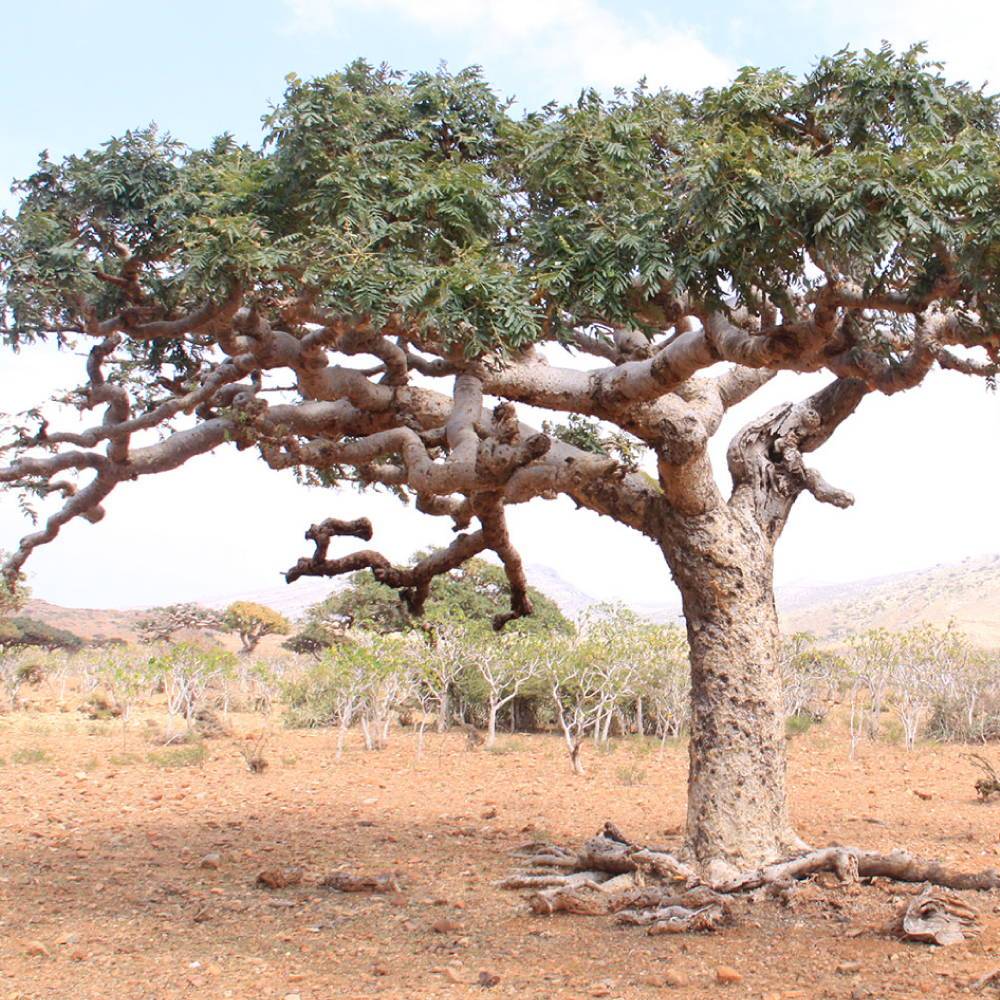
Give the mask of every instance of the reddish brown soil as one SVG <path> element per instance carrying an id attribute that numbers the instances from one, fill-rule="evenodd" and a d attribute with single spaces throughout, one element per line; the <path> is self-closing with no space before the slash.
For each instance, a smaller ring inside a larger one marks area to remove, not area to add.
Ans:
<path id="1" fill-rule="evenodd" d="M 685 750 L 677 745 L 662 755 L 625 740 L 607 755 L 587 750 L 588 776 L 574 779 L 557 739 L 544 736 L 507 737 L 499 752 L 466 751 L 464 736 L 428 734 L 425 755 L 417 761 L 413 733 L 395 732 L 389 750 L 366 754 L 354 743 L 337 763 L 332 732 L 276 730 L 265 751 L 271 765 L 262 776 L 247 772 L 236 739 L 211 740 L 202 765 L 167 767 L 148 761 L 141 716 L 133 721 L 125 755 L 117 722 L 89 722 L 75 713 L 20 712 L 0 720 L 0 999 L 298 998 L 523 996 L 869 998 L 949 997 L 1000 965 L 1000 894 L 970 894 L 985 926 L 978 940 L 945 949 L 897 942 L 881 930 L 908 888 L 885 884 L 848 889 L 808 886 L 794 909 L 773 902 L 739 903 L 737 927 L 710 936 L 651 937 L 599 918 L 530 916 L 518 894 L 497 891 L 491 883 L 511 870 L 508 851 L 538 833 L 569 845 L 595 832 L 608 817 L 638 841 L 675 842 L 684 817 Z M 801 833 L 813 843 L 847 842 L 887 850 L 898 845 L 973 870 L 1000 863 L 1000 805 L 979 805 L 972 790 L 973 772 L 958 747 L 864 747 L 860 761 L 848 762 L 844 736 L 829 722 L 793 740 L 790 766 L 794 818 Z M 398 873 L 400 896 L 342 894 L 318 887 L 320 877 L 341 868 L 359 873 Z M 304 868 L 303 884 L 275 891 L 254 887 L 257 873 L 286 866 Z M 714 979 L 719 965 L 735 967 L 743 981 L 723 987 Z M 260 717 L 234 717 L 237 732 L 260 730 Z M 667 970 L 686 976 L 689 986 L 657 985 Z M 222 856 L 218 871 L 198 866 L 211 851 Z M 477 985 L 481 970 L 500 977 L 490 990 Z M 851 960 L 859 971 L 836 969 Z"/>

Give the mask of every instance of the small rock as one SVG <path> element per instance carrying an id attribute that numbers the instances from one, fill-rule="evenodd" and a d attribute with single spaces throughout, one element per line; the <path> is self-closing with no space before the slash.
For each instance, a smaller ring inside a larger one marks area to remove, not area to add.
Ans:
<path id="1" fill-rule="evenodd" d="M 860 972 L 861 968 L 860 962 L 856 961 L 844 961 L 836 966 L 836 972 L 843 975 L 851 975 Z"/>
<path id="2" fill-rule="evenodd" d="M 668 969 L 662 975 L 663 984 L 668 987 L 678 988 L 689 986 L 689 978 L 684 974 L 676 970 Z"/>
<path id="3" fill-rule="evenodd" d="M 73 948 L 68 953 L 70 960 L 78 962 L 82 961 L 86 958 L 86 954 L 83 949 L 78 946 Z"/>
<path id="4" fill-rule="evenodd" d="M 38 940 L 31 940 L 26 943 L 25 948 L 26 955 L 33 957 L 50 957 L 50 951 L 44 943 Z"/>
<path id="5" fill-rule="evenodd" d="M 500 983 L 500 976 L 484 970 L 479 971 L 479 977 L 478 981 L 481 988 L 491 988 Z"/>
<path id="6" fill-rule="evenodd" d="M 457 984 L 464 983 L 458 972 L 450 967 L 444 967 L 442 971 L 442 975 L 451 982 Z"/>
<path id="7" fill-rule="evenodd" d="M 454 921 L 447 918 L 440 918 L 431 925 L 431 930 L 435 933 L 444 934 L 458 932 L 462 930 L 462 925 Z"/>
<path id="8" fill-rule="evenodd" d="M 639 984 L 652 987 L 662 987 L 667 985 L 663 975 L 659 974 L 649 974 L 647 975 L 640 976 L 638 980 Z"/>
<path id="9" fill-rule="evenodd" d="M 605 997 L 610 995 L 612 991 L 610 986 L 604 983 L 600 983 L 593 986 L 590 990 L 590 996 L 597 997 Z"/>
<path id="10" fill-rule="evenodd" d="M 270 889 L 278 889 L 300 884 L 303 878 L 303 871 L 299 868 L 265 870 L 259 873 L 256 879 L 256 884 Z"/>
<path id="11" fill-rule="evenodd" d="M 715 977 L 717 982 L 721 984 L 735 984 L 742 981 L 743 977 L 738 971 L 731 967 L 727 966 L 719 966 L 716 970 Z"/>
<path id="12" fill-rule="evenodd" d="M 203 869 L 214 870 L 218 870 L 221 863 L 221 855 L 217 852 L 211 852 L 202 857 L 199 863 L 199 867 Z"/>

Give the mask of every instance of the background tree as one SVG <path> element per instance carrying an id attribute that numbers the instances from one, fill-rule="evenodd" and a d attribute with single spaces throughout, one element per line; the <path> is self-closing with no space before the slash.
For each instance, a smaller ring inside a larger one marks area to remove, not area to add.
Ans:
<path id="1" fill-rule="evenodd" d="M 805 463 L 870 394 L 912 390 L 935 366 L 992 380 L 1000 369 L 1000 183 L 997 102 L 921 63 L 921 53 L 884 50 L 825 58 L 802 80 L 782 71 L 743 70 L 731 86 L 691 95 L 636 90 L 606 99 L 587 91 L 577 102 L 516 118 L 473 70 L 400 75 L 360 63 L 310 82 L 290 77 L 260 150 L 221 137 L 204 149 L 190 149 L 154 129 L 135 131 L 60 163 L 42 155 L 35 173 L 17 185 L 20 208 L 0 228 L 3 336 L 12 347 L 45 336 L 91 344 L 85 379 L 73 397 L 80 409 L 104 412 L 84 431 L 52 428 L 37 409 L 9 422 L 1 483 L 63 503 L 8 561 L 9 579 L 72 518 L 98 519 L 112 490 L 230 443 L 310 482 L 384 487 L 456 527 L 454 542 L 410 566 L 395 566 L 375 549 L 331 555 L 335 538 L 372 538 L 369 522 L 328 520 L 308 530 L 314 549 L 287 572 L 287 579 L 370 570 L 418 615 L 436 578 L 490 549 L 502 563 L 510 589 L 510 609 L 493 616 L 496 628 L 533 611 L 522 564 L 506 528 L 506 506 L 559 495 L 639 531 L 659 547 L 682 594 L 692 669 L 687 849 L 695 861 L 716 872 L 774 860 L 798 843 L 787 814 L 778 628 L 773 599 L 773 549 L 800 494 L 844 508 L 853 499 Z M 826 374 L 825 388 L 751 419 L 729 444 L 729 495 L 713 474 L 706 448 L 728 410 L 749 398 L 778 372 Z M 549 434 L 520 421 L 522 403 L 551 411 Z M 586 355 L 590 370 L 559 365 L 560 347 Z M 640 448 L 655 461 L 655 479 L 634 467 Z"/>
<path id="2" fill-rule="evenodd" d="M 224 613 L 221 620 L 223 627 L 238 634 L 241 641 L 241 652 L 248 655 L 256 649 L 261 639 L 267 635 L 288 635 L 291 631 L 291 625 L 283 615 L 264 605 L 253 602 L 241 601 L 230 604 Z"/>
<path id="3" fill-rule="evenodd" d="M 142 641 L 148 643 L 171 642 L 178 633 L 187 630 L 200 630 L 217 631 L 223 628 L 222 616 L 216 610 L 194 603 L 180 603 L 149 609 L 137 624 L 137 630 Z"/>
<path id="4" fill-rule="evenodd" d="M 474 558 L 433 579 L 422 613 L 422 624 L 447 626 L 491 619 L 508 607 L 510 599 L 510 584 L 502 568 Z M 308 611 L 309 622 L 337 627 L 348 625 L 384 632 L 400 631 L 414 626 L 414 618 L 398 591 L 380 582 L 368 572 L 354 574 L 346 588 L 335 592 Z M 530 586 L 526 592 L 533 608 L 532 616 L 510 623 L 513 630 L 548 634 L 552 632 L 570 634 L 574 628 L 553 600 Z M 412 567 L 433 554 L 425 552 L 416 555 L 411 561 Z"/>
<path id="5" fill-rule="evenodd" d="M 339 642 L 346 641 L 342 628 L 335 628 L 312 622 L 308 622 L 299 631 L 294 633 L 282 644 L 282 648 L 292 652 L 311 656 L 317 660 L 321 658 L 323 653 L 333 647 Z"/>
<path id="6" fill-rule="evenodd" d="M 50 651 L 61 650 L 71 652 L 81 649 L 84 644 L 84 640 L 70 631 L 30 618 L 17 616 L 0 623 L 0 648 L 13 648 L 36 647 Z"/>

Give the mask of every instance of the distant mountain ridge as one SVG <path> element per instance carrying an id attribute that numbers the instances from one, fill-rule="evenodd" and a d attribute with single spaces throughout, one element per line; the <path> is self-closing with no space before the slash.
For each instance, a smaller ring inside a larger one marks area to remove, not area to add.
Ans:
<path id="1" fill-rule="evenodd" d="M 926 621 L 943 627 L 952 621 L 976 643 L 986 646 L 1000 646 L 1000 555 L 987 555 L 902 573 L 839 584 L 812 585 L 800 583 L 778 587 L 776 598 L 783 627 L 787 632 L 810 631 L 823 641 L 838 642 L 852 632 L 878 627 L 901 629 Z M 85 638 L 135 638 L 135 627 L 144 612 L 137 610 L 63 608 L 35 598 L 27 603 L 24 614 L 67 629 Z M 346 580 L 302 580 L 293 585 L 193 600 L 214 607 L 223 607 L 236 600 L 250 600 L 268 605 L 291 619 L 300 618 L 310 606 L 346 585 Z M 599 601 L 567 581 L 552 566 L 532 565 L 525 568 L 530 584 L 552 598 L 568 616 L 575 619 Z M 630 603 L 633 611 L 656 623 L 680 623 L 680 600 L 660 603 Z"/>

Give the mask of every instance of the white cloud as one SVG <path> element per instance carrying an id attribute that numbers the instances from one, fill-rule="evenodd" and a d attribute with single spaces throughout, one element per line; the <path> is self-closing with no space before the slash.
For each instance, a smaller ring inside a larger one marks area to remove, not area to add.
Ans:
<path id="1" fill-rule="evenodd" d="M 1000 88 L 1000 66 L 997 61 L 996 40 L 1000 30 L 1000 6 L 993 0 L 952 0 L 944 7 L 936 0 L 909 0 L 905 4 L 895 0 L 868 0 L 863 4 L 814 5 L 811 16 L 824 18 L 840 37 L 840 43 L 854 47 L 877 47 L 882 40 L 889 40 L 897 49 L 919 42 L 928 42 L 930 58 L 946 62 L 946 74 L 952 79 L 965 79 L 976 87 L 988 80 L 994 89 Z M 787 6 L 801 10 L 802 0 L 787 0 Z"/>
<path id="2" fill-rule="evenodd" d="M 584 85 L 608 88 L 618 85 L 629 87 L 644 75 L 651 85 L 687 90 L 725 82 L 732 74 L 734 64 L 709 50 L 691 27 L 645 13 L 629 21 L 592 0 L 486 0 L 474 4 L 464 0 L 313 0 L 284 0 L 292 15 L 291 31 L 346 33 L 349 13 L 383 14 L 397 20 L 397 25 L 422 28 L 442 38 L 460 37 L 470 60 L 489 63 L 508 59 L 554 86 L 565 98 Z"/>

